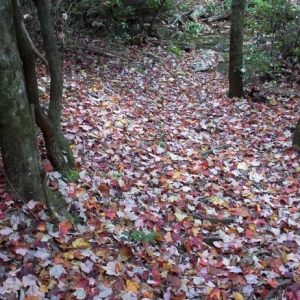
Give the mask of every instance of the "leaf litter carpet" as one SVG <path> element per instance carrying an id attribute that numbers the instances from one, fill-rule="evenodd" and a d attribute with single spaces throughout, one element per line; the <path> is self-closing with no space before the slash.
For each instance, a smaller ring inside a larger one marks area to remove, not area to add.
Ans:
<path id="1" fill-rule="evenodd" d="M 80 179 L 75 182 L 68 182 L 52 169 L 46 159 L 42 160 L 49 173 L 49 186 L 55 191 L 59 191 L 66 199 L 71 213 L 76 216 L 76 223 L 61 219 L 58 226 L 54 226 L 48 218 L 46 209 L 38 202 L 32 201 L 26 206 L 5 189 L 4 178 L 1 182 L 0 231 L 0 299 L 173 299 L 300 299 L 299 173 L 299 155 L 291 149 L 292 134 L 290 129 L 295 126 L 298 116 L 298 99 L 293 96 L 282 98 L 270 94 L 271 103 L 254 103 L 249 99 L 228 99 L 226 95 L 228 88 L 227 77 L 216 72 L 204 73 L 194 71 L 192 67 L 201 57 L 201 52 L 186 53 L 180 58 L 162 48 L 132 47 L 127 50 L 133 59 L 129 61 L 107 58 L 98 63 L 96 55 L 88 54 L 77 63 L 71 57 L 65 65 L 63 116 L 63 128 L 76 158 Z M 43 75 L 40 83 L 47 90 L 48 77 Z M 32 219 L 29 209 L 38 216 L 39 221 Z M 211 65 L 216 64 L 217 54 L 211 57 Z"/>

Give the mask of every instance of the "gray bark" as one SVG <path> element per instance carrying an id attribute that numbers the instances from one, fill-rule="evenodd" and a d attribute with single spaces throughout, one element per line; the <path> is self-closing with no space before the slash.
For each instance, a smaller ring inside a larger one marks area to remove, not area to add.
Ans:
<path id="1" fill-rule="evenodd" d="M 28 200 L 33 199 L 37 201 L 44 201 L 44 194 L 39 165 L 39 158 L 36 149 L 35 131 L 30 113 L 30 108 L 28 103 L 19 53 L 17 47 L 13 21 L 11 1 L 0 0 L 0 45 L 1 43 L 0 52 L 0 144 L 5 173 L 9 183 L 23 200 Z"/>

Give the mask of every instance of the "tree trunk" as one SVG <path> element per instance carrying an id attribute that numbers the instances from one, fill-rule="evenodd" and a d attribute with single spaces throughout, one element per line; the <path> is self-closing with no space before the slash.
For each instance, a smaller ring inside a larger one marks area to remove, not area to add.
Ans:
<path id="1" fill-rule="evenodd" d="M 244 22 L 245 4 L 245 0 L 232 0 L 231 15 L 230 43 L 229 71 L 229 91 L 228 95 L 230 98 L 235 97 L 242 97 L 244 93 L 243 88 L 243 78 L 242 74 L 243 56 L 243 30 Z"/>
<path id="2" fill-rule="evenodd" d="M 293 149 L 297 151 L 300 151 L 300 119 L 299 119 L 296 125 L 295 130 L 293 134 Z"/>
<path id="3" fill-rule="evenodd" d="M 51 79 L 50 88 L 50 94 L 49 117 L 53 125 L 56 134 L 55 139 L 45 140 L 48 152 L 51 156 L 56 154 L 56 147 L 55 142 L 65 152 L 68 166 L 72 169 L 75 165 L 75 161 L 71 150 L 68 143 L 65 138 L 60 127 L 61 117 L 62 95 L 63 82 L 61 66 L 53 29 L 51 22 L 51 18 L 49 8 L 48 0 L 34 0 L 34 2 L 38 12 L 39 20 L 41 27 L 41 31 L 45 48 L 47 61 L 48 61 Z"/>
<path id="4" fill-rule="evenodd" d="M 29 200 L 44 201 L 45 199 L 39 163 L 39 158 L 36 149 L 35 131 L 30 113 L 30 109 L 26 94 L 23 75 L 19 53 L 17 47 L 13 21 L 11 1 L 0 0 L 0 9 L 1 13 L 0 24 L 0 41 L 1 45 L 0 50 L 0 144 L 5 172 L 8 182 L 22 199 Z"/>
<path id="5" fill-rule="evenodd" d="M 27 95 L 30 104 L 34 105 L 35 116 L 36 122 L 43 134 L 47 150 L 48 157 L 54 168 L 66 176 L 70 172 L 70 168 L 64 158 L 63 151 L 64 151 L 56 140 L 56 130 L 48 116 L 44 112 L 40 106 L 39 100 L 37 79 L 35 67 L 35 59 L 33 50 L 30 42 L 30 38 L 25 27 L 18 2 L 18 0 L 13 0 L 14 21 L 20 55 L 22 60 L 25 78 Z"/>

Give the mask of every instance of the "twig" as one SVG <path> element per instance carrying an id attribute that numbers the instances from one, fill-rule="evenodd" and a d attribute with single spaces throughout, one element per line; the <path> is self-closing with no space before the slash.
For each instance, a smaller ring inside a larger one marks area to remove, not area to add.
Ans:
<path id="1" fill-rule="evenodd" d="M 226 225 L 229 224 L 233 223 L 236 220 L 233 218 L 228 218 L 218 219 L 217 217 L 205 216 L 200 216 L 196 214 L 192 213 L 187 213 L 187 214 L 203 221 L 208 221 L 214 224 L 218 223 L 218 222 Z"/>
<path id="2" fill-rule="evenodd" d="M 227 144 L 225 145 L 216 147 L 206 151 L 201 152 L 200 155 L 202 156 L 206 156 L 206 155 L 214 153 L 214 151 L 220 150 L 223 149 L 227 149 L 231 147 L 231 145 Z"/>
<path id="3" fill-rule="evenodd" d="M 131 59 L 124 56 L 116 53 L 112 53 L 104 50 L 94 48 L 94 47 L 83 46 L 76 44 L 78 45 L 75 45 L 76 48 L 84 50 L 91 51 L 99 55 L 101 55 L 109 57 L 118 58 L 124 60 L 131 60 Z"/>
<path id="4" fill-rule="evenodd" d="M 213 245 L 213 242 L 217 241 L 221 241 L 222 239 L 220 237 L 216 236 L 207 236 L 209 237 L 204 237 L 202 241 L 209 245 Z"/>

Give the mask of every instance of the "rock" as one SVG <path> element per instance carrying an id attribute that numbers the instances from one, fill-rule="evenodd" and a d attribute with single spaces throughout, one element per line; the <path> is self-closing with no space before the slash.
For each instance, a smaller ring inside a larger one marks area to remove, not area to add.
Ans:
<path id="1" fill-rule="evenodd" d="M 220 42 L 216 44 L 213 48 L 213 50 L 217 51 L 218 52 L 228 52 L 229 50 L 229 45 L 226 45 Z"/>
<path id="2" fill-rule="evenodd" d="M 196 6 L 192 12 L 189 17 L 190 17 L 190 19 L 196 22 L 197 20 L 206 14 L 207 10 L 203 5 L 199 5 L 197 6 Z"/>
<path id="3" fill-rule="evenodd" d="M 196 73 L 197 72 L 202 71 L 206 71 L 210 69 L 210 67 L 208 63 L 206 63 L 202 58 L 201 60 L 193 64 L 192 66 Z"/>

